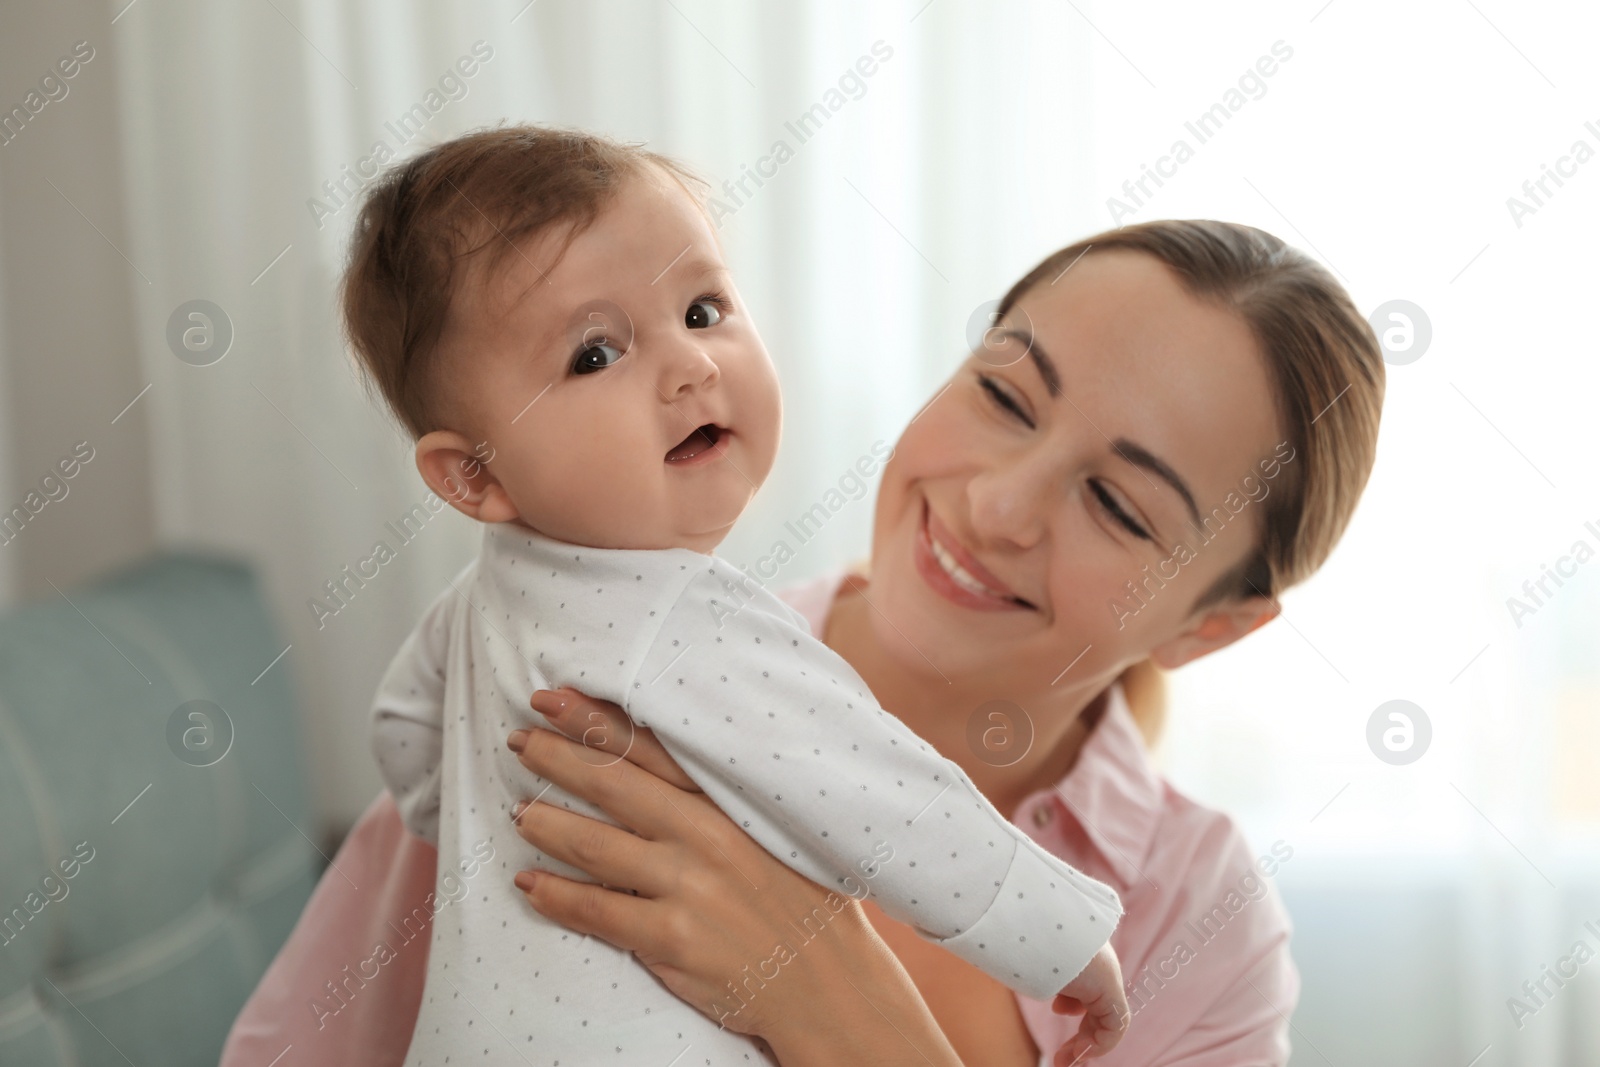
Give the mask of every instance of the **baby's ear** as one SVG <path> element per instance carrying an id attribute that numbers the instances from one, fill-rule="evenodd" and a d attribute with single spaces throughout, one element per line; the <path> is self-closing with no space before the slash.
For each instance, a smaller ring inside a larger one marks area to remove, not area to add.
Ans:
<path id="1" fill-rule="evenodd" d="M 458 432 L 441 430 L 428 433 L 416 442 L 415 457 L 418 471 L 431 489 L 459 511 L 480 522 L 495 523 L 511 521 L 519 517 L 515 505 L 470 441 Z"/>

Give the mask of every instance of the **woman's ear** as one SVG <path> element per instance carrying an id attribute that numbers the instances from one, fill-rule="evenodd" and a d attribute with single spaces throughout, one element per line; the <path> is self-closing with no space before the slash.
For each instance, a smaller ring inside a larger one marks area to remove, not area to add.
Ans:
<path id="1" fill-rule="evenodd" d="M 1251 597 L 1214 606 L 1197 614 L 1185 631 L 1149 652 L 1149 657 L 1164 669 L 1170 670 L 1231 644 L 1276 617 L 1281 609 L 1274 599 L 1261 596 Z"/>
<path id="2" fill-rule="evenodd" d="M 468 439 L 455 431 L 432 431 L 417 441 L 414 458 L 419 472 L 431 490 L 461 512 L 480 522 L 495 523 L 511 521 L 519 517 L 515 504 L 487 466 L 487 460 L 480 458 L 482 448 L 475 448 Z"/>

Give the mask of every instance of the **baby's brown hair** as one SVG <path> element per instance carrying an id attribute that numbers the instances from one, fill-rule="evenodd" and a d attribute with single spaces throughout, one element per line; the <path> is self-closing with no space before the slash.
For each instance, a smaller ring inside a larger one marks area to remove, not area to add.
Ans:
<path id="1" fill-rule="evenodd" d="M 438 348 L 466 259 L 486 252 L 488 269 L 552 227 L 565 226 L 567 241 L 593 223 L 627 179 L 657 171 L 675 179 L 699 199 L 702 181 L 676 161 L 638 146 L 581 131 L 515 124 L 475 131 L 443 143 L 387 171 L 366 191 L 354 229 L 339 293 L 345 330 L 367 378 L 414 440 L 439 428 L 445 378 L 440 372 Z"/>

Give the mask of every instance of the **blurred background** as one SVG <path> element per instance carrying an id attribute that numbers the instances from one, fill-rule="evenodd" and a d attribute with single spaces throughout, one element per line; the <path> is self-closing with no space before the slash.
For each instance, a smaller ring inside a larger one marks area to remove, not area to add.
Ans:
<path id="1" fill-rule="evenodd" d="M 781 375 L 788 415 L 778 466 L 720 554 L 750 563 L 877 441 L 890 442 L 966 353 L 972 314 L 1053 248 L 1119 223 L 1163 217 L 1219 217 L 1269 229 L 1327 264 L 1394 342 L 1379 460 L 1349 533 L 1319 576 L 1284 597 L 1284 616 L 1254 638 L 1172 675 L 1170 721 L 1156 758 L 1178 788 L 1235 816 L 1261 852 L 1279 840 L 1293 849 L 1276 880 L 1294 918 L 1304 996 L 1294 1019 L 1295 1064 L 1578 1065 L 1600 1058 L 1600 832 L 1600 479 L 1596 475 L 1596 225 L 1600 218 L 1600 15 L 1591 4 L 1337 0 L 1233 5 L 977 2 L 750 4 L 701 0 L 401 2 L 77 0 L 0 5 L 0 595 L 0 800 L 6 913 L 41 885 L 50 903 L 0 945 L 0 1048 L 78 1047 L 76 1062 L 168 1062 L 139 978 L 158 956 L 176 981 L 248 991 L 340 837 L 381 788 L 365 739 L 372 687 L 419 613 L 477 548 L 476 528 L 450 510 L 391 533 L 425 494 L 405 440 L 365 394 L 339 337 L 333 297 L 356 195 L 376 163 L 501 120 L 579 125 L 678 156 L 723 191 L 722 239 Z M 799 581 L 866 553 L 871 493 L 840 508 L 779 579 Z M 87 916 L 127 906 L 140 893 L 148 929 L 106 957 Z M 144 867 L 137 885 L 100 886 L 78 842 Z M 375 579 L 328 594 L 382 539 L 398 549 Z M 1391 700 L 1408 701 L 1409 745 L 1381 739 Z M 189 1024 L 200 1063 L 232 1017 Z M 221 755 L 201 775 L 187 729 Z"/>

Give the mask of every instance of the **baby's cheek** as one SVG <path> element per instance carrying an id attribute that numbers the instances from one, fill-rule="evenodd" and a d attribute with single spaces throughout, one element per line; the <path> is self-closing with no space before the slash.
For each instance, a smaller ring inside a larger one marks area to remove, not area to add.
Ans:
<path id="1" fill-rule="evenodd" d="M 745 420 L 745 424 L 752 436 L 752 450 L 764 475 L 775 461 L 781 435 L 782 407 L 781 389 L 775 373 L 769 363 L 755 384 L 754 395 L 749 404 L 753 417 Z"/>

